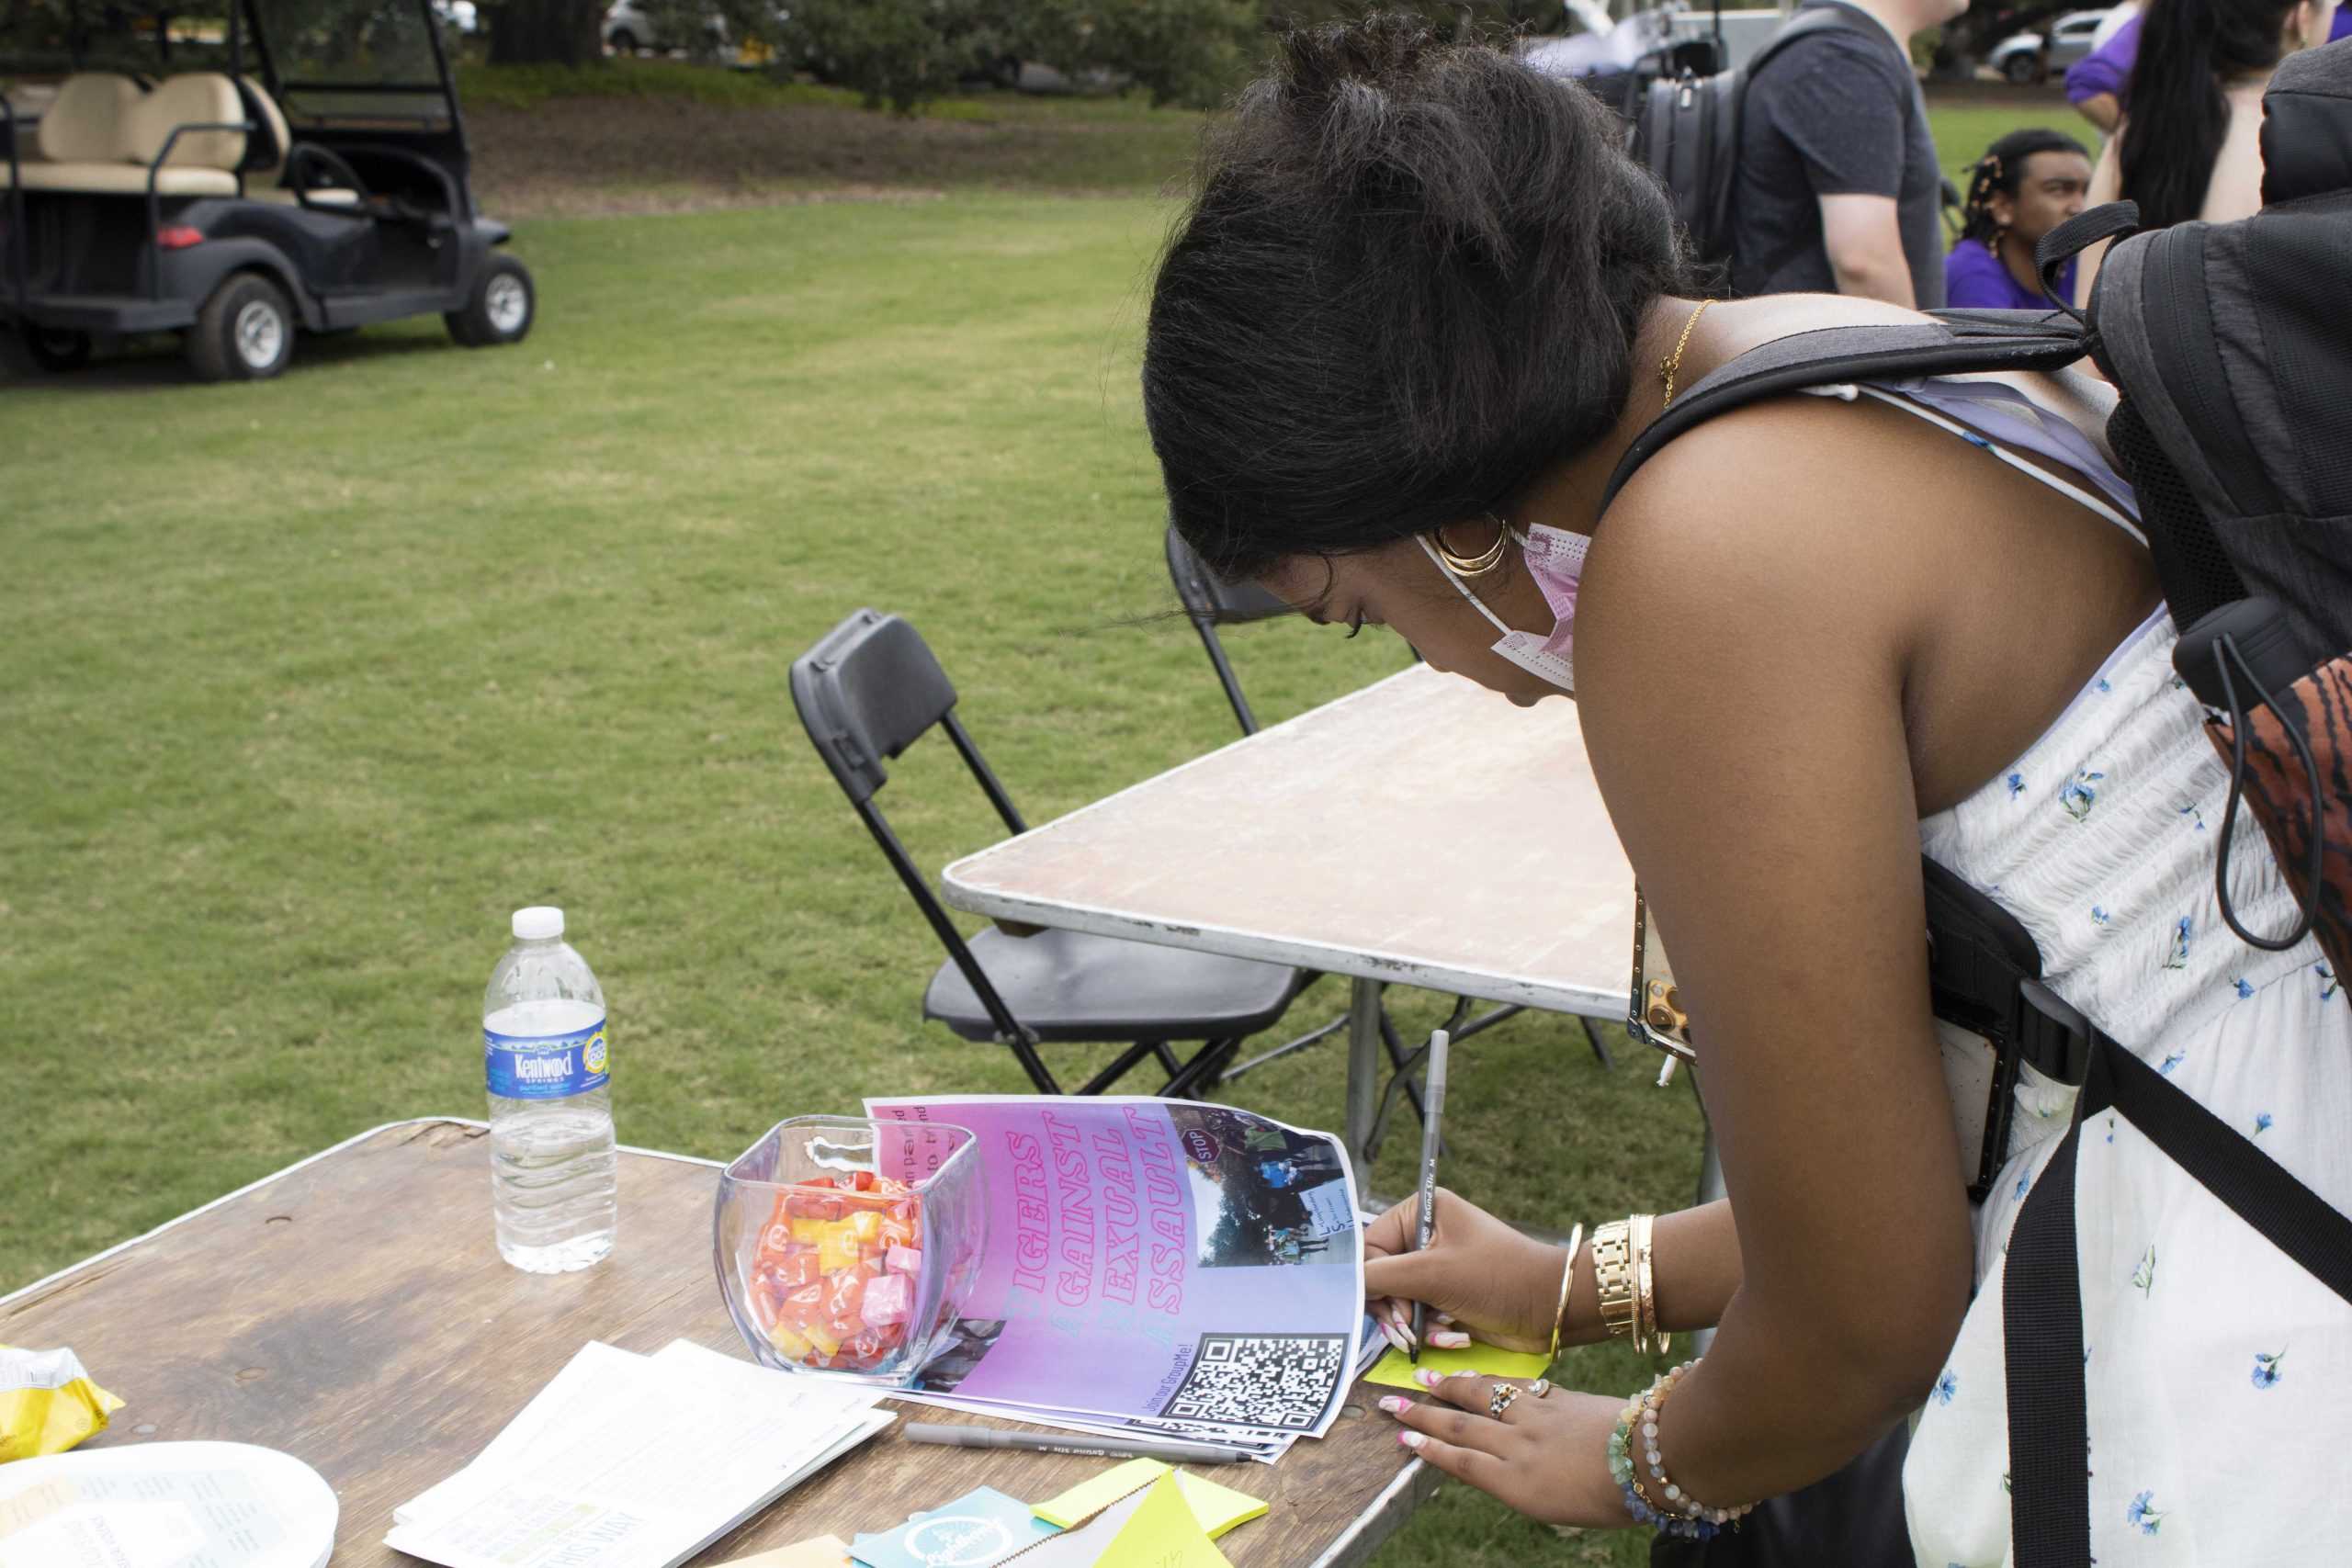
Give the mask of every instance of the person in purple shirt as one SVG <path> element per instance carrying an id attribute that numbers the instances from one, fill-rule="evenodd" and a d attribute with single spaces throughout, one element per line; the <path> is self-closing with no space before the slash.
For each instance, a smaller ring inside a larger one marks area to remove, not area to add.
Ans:
<path id="1" fill-rule="evenodd" d="M 2104 133 L 2113 132 L 2120 120 L 2138 49 L 2142 19 L 2136 13 L 2124 22 L 2100 46 L 2067 70 L 2064 78 L 2066 96 L 2075 107 Z M 2338 5 L 2328 41 L 2352 37 L 2352 5 Z"/>
<path id="2" fill-rule="evenodd" d="M 1962 209 L 1963 231 L 1945 260 L 1947 304 L 1951 307 L 2042 309 L 2048 306 L 2036 271 L 2035 250 L 2041 237 L 2084 209 L 2092 172 L 2090 157 L 2083 145 L 2059 131 L 2041 128 L 2015 130 L 1995 141 L 1973 168 Z M 2070 261 L 2059 281 L 2060 298 L 2072 298 L 2075 265 Z"/>

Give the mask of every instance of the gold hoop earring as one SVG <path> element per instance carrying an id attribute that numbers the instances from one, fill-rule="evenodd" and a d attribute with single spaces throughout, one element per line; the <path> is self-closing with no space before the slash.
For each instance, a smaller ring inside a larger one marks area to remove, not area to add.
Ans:
<path id="1" fill-rule="evenodd" d="M 1437 555 L 1448 569 L 1464 577 L 1482 576 L 1493 570 L 1501 561 L 1509 530 L 1498 524 L 1498 536 L 1491 547 L 1476 558 L 1464 557 L 1452 550 L 1443 540 L 1442 528 L 1431 531 Z"/>

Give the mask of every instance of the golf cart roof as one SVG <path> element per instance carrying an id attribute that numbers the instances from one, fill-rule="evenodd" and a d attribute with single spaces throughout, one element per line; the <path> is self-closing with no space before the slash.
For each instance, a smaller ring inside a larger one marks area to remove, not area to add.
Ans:
<path id="1" fill-rule="evenodd" d="M 204 71 L 259 77 L 295 125 L 372 125 L 410 129 L 443 129 L 457 122 L 454 84 L 429 0 L 190 0 L 183 6 L 109 4 L 105 0 L 0 0 L 0 80 L 40 81 L 87 71 L 154 77 Z"/>

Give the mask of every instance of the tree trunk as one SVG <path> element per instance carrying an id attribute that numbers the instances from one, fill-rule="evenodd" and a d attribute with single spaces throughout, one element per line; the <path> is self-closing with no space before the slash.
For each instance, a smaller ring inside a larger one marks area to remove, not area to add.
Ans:
<path id="1" fill-rule="evenodd" d="M 558 64 L 575 67 L 601 59 L 600 20 L 604 10 L 603 0 L 503 0 L 491 10 L 492 42 L 491 62 L 496 64 Z"/>

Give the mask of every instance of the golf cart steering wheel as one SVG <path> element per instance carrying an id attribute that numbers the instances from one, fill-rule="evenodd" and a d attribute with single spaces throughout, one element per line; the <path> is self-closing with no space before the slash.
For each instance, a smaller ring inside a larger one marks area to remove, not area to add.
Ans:
<path id="1" fill-rule="evenodd" d="M 368 187 L 348 163 L 327 148 L 309 143 L 296 144 L 288 156 L 284 180 L 296 195 L 299 205 L 308 210 L 334 213 L 345 216 L 368 216 L 374 200 Z M 325 186 L 350 189 L 358 198 L 356 204 L 315 202 L 310 199 L 310 190 Z M 306 178 L 314 166 L 331 178 L 328 182 L 309 183 Z"/>

